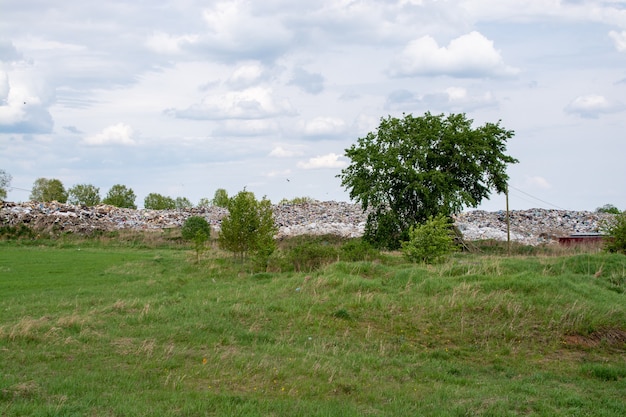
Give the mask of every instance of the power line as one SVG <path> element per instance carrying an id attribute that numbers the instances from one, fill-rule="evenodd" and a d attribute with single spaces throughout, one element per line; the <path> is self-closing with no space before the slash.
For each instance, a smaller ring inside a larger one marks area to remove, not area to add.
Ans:
<path id="1" fill-rule="evenodd" d="M 515 187 L 509 185 L 509 188 L 511 188 L 529 197 L 548 205 L 561 210 L 565 210 L 567 209 L 558 206 L 546 201 L 534 196 Z"/>

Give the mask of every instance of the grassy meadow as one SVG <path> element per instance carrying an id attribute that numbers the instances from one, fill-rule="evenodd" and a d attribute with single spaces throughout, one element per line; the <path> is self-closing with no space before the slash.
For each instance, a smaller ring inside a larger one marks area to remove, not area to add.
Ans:
<path id="1" fill-rule="evenodd" d="M 622 416 L 626 415 L 626 256 L 582 251 L 552 253 L 520 248 L 511 256 L 485 252 L 455 254 L 448 262 L 433 266 L 408 264 L 398 255 L 382 254 L 372 261 L 338 261 L 300 272 L 288 267 L 259 273 L 212 248 L 196 262 L 196 252 L 180 243 L 106 239 L 67 239 L 34 241 L 0 241 L 0 416 Z"/>

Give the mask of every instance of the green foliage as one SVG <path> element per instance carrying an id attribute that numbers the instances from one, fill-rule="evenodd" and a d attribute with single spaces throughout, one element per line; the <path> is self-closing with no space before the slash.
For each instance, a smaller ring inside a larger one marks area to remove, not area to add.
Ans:
<path id="1" fill-rule="evenodd" d="M 0 200 L 4 200 L 7 196 L 7 192 L 12 180 L 12 176 L 4 170 L 0 168 Z"/>
<path id="2" fill-rule="evenodd" d="M 364 261 L 370 261 L 377 258 L 379 255 L 379 251 L 374 248 L 370 243 L 362 239 L 351 239 L 340 246 L 340 260 L 351 262 Z"/>
<path id="3" fill-rule="evenodd" d="M 198 216 L 192 216 L 187 218 L 182 227 L 181 232 L 183 239 L 190 241 L 194 240 L 199 233 L 204 234 L 207 239 L 210 238 L 211 228 L 209 224 L 205 218 Z"/>
<path id="4" fill-rule="evenodd" d="M 212 202 L 210 199 L 206 198 L 201 198 L 198 203 L 197 206 L 197 207 L 202 208 L 207 208 L 211 206 L 212 206 Z"/>
<path id="5" fill-rule="evenodd" d="M 214 197 L 212 200 L 212 205 L 219 207 L 225 208 L 229 208 L 228 207 L 230 200 L 228 194 L 228 192 L 224 189 L 220 188 L 215 191 Z"/>
<path id="6" fill-rule="evenodd" d="M 279 205 L 288 204 L 294 205 L 305 204 L 311 203 L 315 201 L 313 198 L 306 196 L 302 196 L 304 197 L 296 197 L 290 200 L 285 198 L 286 199 L 282 199 L 279 203 Z"/>
<path id="7" fill-rule="evenodd" d="M 175 207 L 178 209 L 186 209 L 191 208 L 194 206 L 193 205 L 189 199 L 185 197 L 177 197 L 175 200 Z"/>
<path id="8" fill-rule="evenodd" d="M 135 204 L 136 197 L 134 192 L 131 188 L 127 188 L 125 185 L 117 184 L 113 185 L 102 202 L 105 204 L 114 206 L 122 208 L 127 208 L 136 209 L 137 207 Z"/>
<path id="9" fill-rule="evenodd" d="M 35 239 L 37 233 L 30 227 L 23 223 L 18 224 L 20 225 L 10 226 L 8 225 L 4 226 L 0 226 L 0 238 L 9 240 L 28 239 Z"/>
<path id="10" fill-rule="evenodd" d="M 428 113 L 418 118 L 407 114 L 401 119 L 390 116 L 382 119 L 376 131 L 369 133 L 346 151 L 346 155 L 352 163 L 340 173 L 342 185 L 349 190 L 351 198 L 362 204 L 363 208 L 372 210 L 367 222 L 366 239 L 383 247 L 396 248 L 410 226 L 421 223 L 430 217 L 439 214 L 449 216 L 462 210 L 464 206 L 476 207 L 491 191 L 504 192 L 507 186 L 508 176 L 506 172 L 507 164 L 519 162 L 505 153 L 507 140 L 514 136 L 514 132 L 501 127 L 499 123 L 488 123 L 476 128 L 472 128 L 473 121 L 466 118 L 465 114 L 435 115 Z"/>
<path id="11" fill-rule="evenodd" d="M 286 258 L 290 264 L 294 267 L 295 271 L 302 272 L 300 271 L 308 272 L 319 269 L 323 266 L 331 264 L 335 262 L 339 259 L 339 252 L 336 247 L 326 242 L 312 240 L 310 241 L 304 241 L 290 248 L 286 254 Z"/>
<path id="12" fill-rule="evenodd" d="M 170 210 L 176 208 L 176 202 L 173 198 L 169 197 L 156 193 L 150 193 L 145 197 L 144 202 L 144 206 L 146 209 L 159 210 Z"/>
<path id="13" fill-rule="evenodd" d="M 611 204 L 605 204 L 605 205 L 596 209 L 596 212 L 599 213 L 616 214 L 620 214 L 620 210 L 615 206 Z"/>
<path id="14" fill-rule="evenodd" d="M 264 264 L 277 247 L 273 237 L 277 232 L 270 201 L 264 198 L 258 202 L 253 193 L 243 190 L 233 197 L 229 199 L 227 207 L 229 211 L 229 215 L 222 219 L 221 228 L 218 238 L 218 242 L 220 247 L 231 252 L 237 257 L 243 260 L 250 254 L 254 256 L 257 264 Z"/>
<path id="15" fill-rule="evenodd" d="M 100 204 L 101 201 L 99 188 L 93 185 L 89 184 L 78 184 L 71 187 L 68 191 L 68 202 L 75 205 L 94 206 Z"/>
<path id="16" fill-rule="evenodd" d="M 610 252 L 626 254 L 626 211 L 625 211 L 615 215 L 613 219 L 609 221 L 602 226 L 602 231 L 607 234 L 610 238 L 605 240 L 605 249 Z"/>
<path id="17" fill-rule="evenodd" d="M 56 179 L 38 178 L 34 183 L 32 188 L 30 197 L 31 201 L 46 202 L 56 201 L 60 203 L 66 203 L 68 198 L 68 194 L 60 180 Z"/>
<path id="18" fill-rule="evenodd" d="M 453 226 L 447 217 L 439 214 L 438 216 L 429 218 L 424 224 L 411 226 L 409 230 L 409 240 L 402 243 L 402 252 L 406 259 L 412 262 L 425 263 L 432 263 L 439 262 L 455 250 Z"/>

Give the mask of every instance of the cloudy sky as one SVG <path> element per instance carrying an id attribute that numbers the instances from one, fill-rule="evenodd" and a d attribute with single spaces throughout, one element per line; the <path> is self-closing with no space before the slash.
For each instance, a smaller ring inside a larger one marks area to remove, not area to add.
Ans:
<path id="1" fill-rule="evenodd" d="M 0 0 L 0 167 L 13 176 L 9 201 L 26 201 L 34 181 L 40 177 L 60 179 L 67 188 L 84 182 L 98 186 L 103 197 L 113 184 L 122 184 L 134 189 L 139 207 L 148 193 L 188 197 L 193 203 L 223 187 L 232 195 L 244 188 L 275 201 L 296 197 L 348 201 L 348 194 L 335 176 L 350 162 L 344 157 L 345 149 L 376 128 L 381 117 L 406 113 L 464 113 L 477 124 L 501 120 L 502 126 L 517 133 L 508 143 L 508 153 L 521 161 L 509 168 L 512 209 L 539 207 L 590 210 L 609 203 L 626 210 L 626 0 L 358 0 L 256 1 L 136 0 L 82 1 Z M 504 208 L 504 197 L 495 195 L 480 207 L 491 211 Z"/>

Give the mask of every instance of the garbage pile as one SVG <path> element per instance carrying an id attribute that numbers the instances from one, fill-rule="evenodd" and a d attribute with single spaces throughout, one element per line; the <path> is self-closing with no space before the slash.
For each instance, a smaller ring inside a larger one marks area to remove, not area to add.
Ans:
<path id="1" fill-rule="evenodd" d="M 125 229 L 140 230 L 163 229 L 181 227 L 189 216 L 202 216 L 217 231 L 223 218 L 229 213 L 226 209 L 216 206 L 173 210 L 126 209 L 105 205 L 89 207 L 57 203 L 41 203 L 37 202 L 15 203 L 4 202 L 0 207 L 0 226 L 15 226 L 22 224 L 41 230 L 91 234 L 96 231 L 111 231 Z M 300 204 L 281 204 L 273 206 L 274 217 L 279 230 L 277 238 L 306 234 L 332 234 L 347 237 L 357 237 L 363 234 L 367 216 L 358 204 L 331 201 L 327 202 L 316 201 Z M 510 211 L 511 239 L 526 244 L 534 245 L 556 241 L 559 237 L 579 233 L 593 233 L 601 230 L 602 223 L 611 219 L 611 214 L 581 211 L 531 209 Z M 506 240 L 506 215 L 505 211 L 489 212 L 476 210 L 462 213 L 455 217 L 455 223 L 466 239 L 471 240 L 493 239 Z"/>

